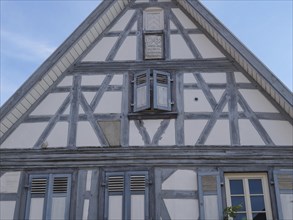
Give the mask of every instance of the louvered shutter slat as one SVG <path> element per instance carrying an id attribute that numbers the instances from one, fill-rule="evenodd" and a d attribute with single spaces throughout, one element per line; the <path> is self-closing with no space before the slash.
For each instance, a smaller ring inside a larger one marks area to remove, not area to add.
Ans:
<path id="1" fill-rule="evenodd" d="M 171 86 L 170 73 L 159 71 L 154 71 L 154 84 L 154 94 L 153 92 L 154 107 L 155 109 L 171 111 Z"/>
<path id="2" fill-rule="evenodd" d="M 133 111 L 136 112 L 143 110 L 149 109 L 150 107 L 150 73 L 149 71 L 145 71 L 147 72 L 138 73 L 134 75 L 134 84 L 133 88 L 134 88 L 133 94 L 134 98 L 134 107 Z"/>
<path id="3" fill-rule="evenodd" d="M 54 180 L 53 191 L 54 195 L 56 193 L 66 193 L 67 191 L 67 184 L 68 180 L 67 177 L 55 177 Z"/>
<path id="4" fill-rule="evenodd" d="M 123 176 L 109 176 L 108 179 L 108 192 L 123 192 L 124 186 L 124 180 Z"/>
<path id="5" fill-rule="evenodd" d="M 46 193 L 47 185 L 47 179 L 45 178 L 33 178 L 31 184 L 31 194 L 44 194 Z"/>
<path id="6" fill-rule="evenodd" d="M 131 191 L 144 191 L 145 189 L 145 185 L 146 181 L 145 180 L 145 176 L 131 176 Z"/>

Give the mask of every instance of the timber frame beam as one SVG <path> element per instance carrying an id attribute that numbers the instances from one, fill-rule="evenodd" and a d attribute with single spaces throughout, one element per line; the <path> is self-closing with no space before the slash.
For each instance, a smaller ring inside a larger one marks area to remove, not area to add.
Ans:
<path id="1" fill-rule="evenodd" d="M 118 166 L 116 167 L 131 166 L 135 167 L 148 165 L 151 166 L 155 165 L 160 166 L 176 166 L 180 165 L 185 166 L 204 167 L 243 167 L 243 164 L 250 164 L 253 168 L 268 166 L 291 167 L 293 159 L 293 150 L 291 146 L 249 146 L 245 147 L 237 146 L 196 146 L 174 147 L 171 146 L 162 148 L 154 147 L 131 147 L 127 148 L 119 147 L 104 148 L 90 147 L 79 148 L 76 150 L 62 148 L 40 149 L 0 149 L 1 159 L 1 170 L 19 170 L 30 169 L 66 168 L 73 168 L 78 167 L 83 168 L 96 167 L 109 167 Z"/>

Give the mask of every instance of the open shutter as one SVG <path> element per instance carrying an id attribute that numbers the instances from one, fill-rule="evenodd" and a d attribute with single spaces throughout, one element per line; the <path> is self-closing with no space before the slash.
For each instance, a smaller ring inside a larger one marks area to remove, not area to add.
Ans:
<path id="1" fill-rule="evenodd" d="M 277 200 L 278 214 L 279 219 L 293 219 L 293 215 L 292 211 L 293 207 L 293 170 L 275 170 L 274 173 L 274 177 L 276 196 Z"/>
<path id="2" fill-rule="evenodd" d="M 159 71 L 154 71 L 153 75 L 154 89 L 153 95 L 154 105 L 154 109 L 164 110 L 169 111 L 171 111 L 171 86 L 170 73 Z"/>
<path id="3" fill-rule="evenodd" d="M 198 177 L 199 189 L 200 211 L 200 219 L 222 219 L 222 200 L 221 195 L 220 176 L 218 172 L 199 172 Z"/>
<path id="4" fill-rule="evenodd" d="M 133 112 L 136 112 L 148 109 L 150 108 L 150 71 L 143 71 L 145 72 L 136 73 L 134 76 L 134 84 L 133 89 L 134 87 L 133 95 L 134 99 L 133 108 Z"/>

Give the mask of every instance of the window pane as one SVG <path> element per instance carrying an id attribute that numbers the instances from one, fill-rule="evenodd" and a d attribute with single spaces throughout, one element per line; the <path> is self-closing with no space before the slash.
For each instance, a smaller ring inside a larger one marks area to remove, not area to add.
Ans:
<path id="1" fill-rule="evenodd" d="M 242 180 L 230 180 L 230 187 L 231 195 L 236 194 L 244 194 L 243 188 L 243 184 Z"/>
<path id="2" fill-rule="evenodd" d="M 66 197 L 56 197 L 52 199 L 52 204 L 51 219 L 59 219 L 57 220 L 65 219 Z"/>
<path id="3" fill-rule="evenodd" d="M 238 213 L 234 219 L 235 220 L 247 220 L 246 214 L 244 213 Z"/>
<path id="4" fill-rule="evenodd" d="M 251 196 L 251 203 L 252 211 L 264 211 L 265 209 L 264 199 L 263 196 Z"/>
<path id="5" fill-rule="evenodd" d="M 249 188 L 250 194 L 263 194 L 262 183 L 261 179 L 250 179 L 249 182 Z"/>
<path id="6" fill-rule="evenodd" d="M 44 198 L 31 198 L 30 211 L 29 215 L 29 219 L 35 220 L 38 219 L 42 219 L 43 213 Z"/>
<path id="7" fill-rule="evenodd" d="M 144 195 L 132 195 L 131 198 L 131 219 L 136 220 L 144 219 Z"/>
<path id="8" fill-rule="evenodd" d="M 238 211 L 245 211 L 246 209 L 245 205 L 245 201 L 244 196 L 233 196 L 231 197 L 232 205 L 232 206 L 236 206 L 241 205 L 241 209 Z"/>
<path id="9" fill-rule="evenodd" d="M 267 218 L 266 219 L 266 214 L 264 213 L 254 213 L 253 216 L 253 220 L 266 220 Z"/>

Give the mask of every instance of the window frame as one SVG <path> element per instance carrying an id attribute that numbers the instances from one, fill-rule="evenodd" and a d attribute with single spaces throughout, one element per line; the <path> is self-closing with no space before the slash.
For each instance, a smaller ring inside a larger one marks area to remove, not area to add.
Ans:
<path id="1" fill-rule="evenodd" d="M 272 219 L 272 208 L 271 204 L 269 187 L 268 182 L 268 178 L 266 173 L 226 173 L 224 174 L 225 184 L 226 197 L 227 207 L 228 207 L 232 206 L 231 195 L 230 184 L 230 180 L 242 180 L 243 185 L 244 195 L 243 193 L 245 204 L 245 212 L 247 216 L 247 219 L 252 219 L 253 214 L 252 213 L 251 200 L 250 202 L 251 195 L 249 191 L 249 185 L 248 180 L 251 179 L 259 179 L 261 180 L 263 193 L 264 202 L 266 217 L 268 219 Z M 228 218 L 231 220 L 234 218 Z"/>
<path id="2" fill-rule="evenodd" d="M 134 71 L 129 73 L 129 81 L 132 83 L 129 83 L 129 100 L 128 119 L 165 119 L 176 118 L 177 114 L 176 107 L 175 102 L 176 104 L 176 89 L 175 74 L 171 71 L 160 70 L 152 69 L 148 69 L 144 71 Z M 146 105 L 145 108 L 138 108 L 136 100 L 137 96 L 136 83 L 136 79 L 134 78 L 144 73 L 150 74 L 150 76 L 146 78 L 151 82 L 147 83 L 148 89 L 150 101 L 149 100 L 150 106 Z M 157 95 L 159 86 L 167 88 L 167 106 L 159 106 L 157 103 Z M 167 76 L 167 84 L 165 85 L 156 82 L 156 76 L 159 74 Z"/>
<path id="3" fill-rule="evenodd" d="M 42 215 L 42 219 L 51 219 L 52 211 L 52 207 L 53 203 L 52 202 L 55 194 L 54 193 L 54 182 L 55 178 L 62 177 L 66 177 L 67 179 L 67 183 L 65 196 L 65 204 L 64 219 L 69 219 L 70 217 L 71 194 L 72 190 L 71 188 L 72 186 L 72 174 L 66 174 L 56 173 L 52 174 L 50 173 L 38 174 L 32 173 L 34 174 L 29 174 L 28 179 L 25 208 L 25 219 L 30 219 L 30 215 L 31 201 L 32 198 L 43 198 L 44 200 Z M 34 196 L 32 192 L 31 193 L 32 187 L 32 180 L 35 179 L 42 179 L 46 179 L 46 187 L 45 192 L 42 197 Z"/>
<path id="4" fill-rule="evenodd" d="M 109 196 L 110 194 L 108 185 L 108 181 L 109 177 L 118 176 L 123 177 L 123 191 L 121 192 L 114 192 L 113 195 L 120 195 L 121 193 L 122 199 L 122 214 L 121 219 L 131 219 L 131 195 L 135 195 L 138 193 L 132 193 L 131 186 L 131 176 L 145 176 L 145 180 L 144 197 L 144 218 L 149 220 L 150 216 L 150 186 L 149 186 L 151 182 L 149 180 L 150 176 L 149 171 L 144 170 L 142 171 L 105 171 L 104 176 L 104 204 L 103 219 L 107 220 L 109 217 Z"/>

